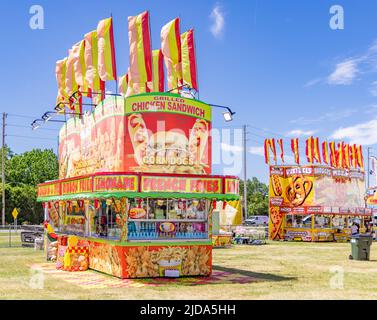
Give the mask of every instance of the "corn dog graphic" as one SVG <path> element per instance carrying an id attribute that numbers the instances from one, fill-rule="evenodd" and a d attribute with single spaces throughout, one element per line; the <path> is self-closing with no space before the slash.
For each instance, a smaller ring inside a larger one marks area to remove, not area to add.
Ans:
<path id="1" fill-rule="evenodd" d="M 270 218 L 273 225 L 273 228 L 271 233 L 270 234 L 270 238 L 271 240 L 275 240 L 276 238 L 281 239 L 280 232 L 281 226 L 283 221 L 282 216 L 279 209 L 280 208 L 272 207 L 270 209 Z"/>
<path id="2" fill-rule="evenodd" d="M 135 160 L 141 167 L 143 164 L 143 158 L 147 152 L 147 147 L 149 143 L 149 138 L 145 123 L 143 119 L 141 114 L 131 114 L 128 119 L 128 128 L 129 134 L 133 147 Z"/>
<path id="3" fill-rule="evenodd" d="M 281 184 L 280 179 L 278 175 L 271 175 L 271 180 L 272 186 L 275 196 L 281 196 L 283 192 L 283 189 Z"/>
<path id="4" fill-rule="evenodd" d="M 59 222 L 59 203 L 57 202 L 55 202 L 51 207 L 48 212 L 51 219 L 55 227 L 58 226 Z"/>
<path id="5" fill-rule="evenodd" d="M 202 160 L 209 134 L 208 129 L 208 124 L 205 120 L 199 119 L 197 119 L 192 128 L 190 133 L 189 142 L 189 150 L 190 156 L 194 159 L 195 163 L 196 164 L 200 164 Z"/>

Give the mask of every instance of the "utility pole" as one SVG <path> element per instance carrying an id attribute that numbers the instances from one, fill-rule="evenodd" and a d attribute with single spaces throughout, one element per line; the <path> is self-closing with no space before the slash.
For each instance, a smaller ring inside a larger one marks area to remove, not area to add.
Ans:
<path id="1" fill-rule="evenodd" d="M 372 148 L 368 147 L 367 150 L 367 173 L 368 171 L 367 176 L 367 191 L 368 191 L 370 184 L 370 149 Z"/>
<path id="2" fill-rule="evenodd" d="M 2 130 L 2 225 L 5 226 L 5 128 L 6 124 L 5 123 L 7 114 L 5 113 L 3 113 Z"/>
<path id="3" fill-rule="evenodd" d="M 244 171 L 243 169 L 244 177 L 244 192 L 243 196 L 244 208 L 244 219 L 247 219 L 248 215 L 247 210 L 247 168 L 247 161 L 246 154 L 247 156 L 246 143 L 246 125 L 243 125 L 243 163 Z"/>

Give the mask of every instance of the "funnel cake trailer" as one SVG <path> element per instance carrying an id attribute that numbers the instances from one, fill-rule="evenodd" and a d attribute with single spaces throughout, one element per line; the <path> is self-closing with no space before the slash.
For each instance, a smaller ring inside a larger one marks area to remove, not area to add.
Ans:
<path id="1" fill-rule="evenodd" d="M 270 166 L 269 205 L 269 239 L 274 240 L 303 241 L 337 241 L 342 242 L 350 240 L 352 224 L 358 224 L 360 233 L 365 232 L 365 226 L 371 219 L 371 209 L 365 208 L 364 196 L 365 192 L 364 172 L 359 169 L 338 169 L 325 166 L 310 165 L 306 166 Z"/>

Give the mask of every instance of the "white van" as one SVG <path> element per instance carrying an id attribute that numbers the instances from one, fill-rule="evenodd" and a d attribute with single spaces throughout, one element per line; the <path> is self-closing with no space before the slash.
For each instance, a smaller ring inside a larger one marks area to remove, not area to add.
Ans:
<path id="1" fill-rule="evenodd" d="M 268 221 L 269 217 L 267 216 L 257 215 L 255 216 L 251 216 L 247 219 L 244 222 L 245 225 L 265 226 L 269 225 L 268 224 Z"/>

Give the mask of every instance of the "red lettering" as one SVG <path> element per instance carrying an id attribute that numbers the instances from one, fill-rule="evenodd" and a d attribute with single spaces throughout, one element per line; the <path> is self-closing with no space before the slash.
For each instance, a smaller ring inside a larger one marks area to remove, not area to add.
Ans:
<path id="1" fill-rule="evenodd" d="M 213 190 L 214 193 L 219 193 L 220 189 L 219 191 L 220 186 L 219 185 L 219 181 L 217 180 L 215 180 L 215 186 Z"/>

